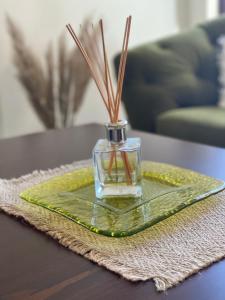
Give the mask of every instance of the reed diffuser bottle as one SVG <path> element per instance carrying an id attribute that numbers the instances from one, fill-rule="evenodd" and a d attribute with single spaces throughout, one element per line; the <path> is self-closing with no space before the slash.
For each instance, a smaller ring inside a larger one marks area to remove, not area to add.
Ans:
<path id="1" fill-rule="evenodd" d="M 93 157 L 95 173 L 95 185 L 96 197 L 100 199 L 112 197 L 135 197 L 133 198 L 141 197 L 142 193 L 141 182 L 140 153 L 140 138 L 126 138 L 126 129 L 127 121 L 120 121 L 116 123 L 109 123 L 105 125 L 107 138 L 98 140 L 93 151 Z"/>
<path id="2" fill-rule="evenodd" d="M 96 28 L 101 38 L 101 44 L 100 46 L 97 39 L 94 44 L 90 43 L 89 37 L 93 27 L 92 25 L 87 31 L 87 36 L 81 41 L 70 24 L 66 25 L 68 30 L 79 49 L 85 60 L 98 89 L 108 114 L 110 122 L 105 126 L 107 139 L 102 139 L 98 141 L 94 149 L 93 156 L 95 175 L 95 184 L 96 196 L 101 199 L 109 197 L 138 197 L 142 196 L 141 183 L 140 156 L 140 139 L 136 138 L 126 139 L 126 121 L 119 121 L 119 113 L 121 102 L 122 92 L 128 48 L 128 44 L 131 25 L 131 15 L 126 20 L 123 42 L 119 66 L 117 88 L 115 92 L 113 85 L 105 42 L 103 21 L 99 20 L 99 26 Z"/>

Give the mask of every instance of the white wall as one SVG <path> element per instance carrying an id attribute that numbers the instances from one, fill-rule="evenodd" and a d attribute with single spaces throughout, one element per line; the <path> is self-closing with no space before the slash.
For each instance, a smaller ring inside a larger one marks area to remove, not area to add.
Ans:
<path id="1" fill-rule="evenodd" d="M 178 25 L 180 28 L 185 30 L 201 22 L 203 22 L 209 19 L 215 18 L 218 16 L 219 12 L 219 0 L 177 0 L 177 15 Z"/>
<path id="2" fill-rule="evenodd" d="M 65 28 L 65 24 L 71 22 L 76 28 L 88 14 L 93 14 L 96 19 L 102 16 L 105 21 L 106 27 L 106 37 L 112 58 L 119 51 L 121 46 L 124 27 L 125 17 L 130 14 L 133 16 L 133 22 L 130 43 L 130 47 L 174 33 L 178 30 L 176 19 L 176 0 L 79 0 L 0 0 L 0 108 L 0 124 L 2 121 L 0 135 L 6 137 L 38 131 L 43 129 L 41 125 L 32 111 L 26 99 L 23 89 L 17 81 L 16 76 L 16 71 L 11 62 L 12 55 L 10 41 L 6 32 L 5 19 L 5 13 L 9 14 L 19 25 L 23 29 L 30 44 L 38 53 L 43 55 L 49 40 L 56 41 L 59 35 Z M 88 88 L 85 98 L 84 104 L 77 117 L 77 124 L 92 122 L 94 121 L 101 122 L 105 121 L 105 112 L 99 96 L 93 83 L 91 83 Z M 71 38 L 68 35 L 68 44 L 73 45 Z"/>
<path id="3" fill-rule="evenodd" d="M 191 0 L 191 6 L 190 17 L 191 25 L 193 25 L 196 23 L 202 22 L 208 19 L 210 19 L 215 18 L 218 14 L 218 0 L 200 0 L 202 1 Z"/>

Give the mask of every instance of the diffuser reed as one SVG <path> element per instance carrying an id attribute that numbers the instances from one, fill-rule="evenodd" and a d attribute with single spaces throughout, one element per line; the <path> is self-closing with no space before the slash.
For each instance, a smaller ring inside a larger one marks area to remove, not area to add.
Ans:
<path id="1" fill-rule="evenodd" d="M 90 35 L 90 30 L 91 29 L 87 30 L 87 35 L 83 42 L 79 39 L 75 32 L 70 24 L 66 25 L 66 26 L 72 37 L 78 47 L 86 62 L 102 98 L 105 106 L 107 110 L 111 123 L 117 123 L 119 118 L 119 113 L 121 101 L 122 92 L 125 70 L 127 55 L 129 37 L 130 33 L 131 21 L 131 15 L 126 20 L 125 32 L 124 33 L 123 43 L 119 67 L 117 88 L 115 93 L 113 88 L 112 79 L 108 58 L 105 41 L 104 32 L 104 28 L 102 18 L 99 22 L 99 28 L 101 35 L 102 51 L 103 55 L 101 55 L 101 51 L 99 46 L 96 40 L 95 47 L 89 47 L 88 38 Z"/>
<path id="2" fill-rule="evenodd" d="M 96 84 L 108 114 L 110 122 L 108 126 L 109 135 L 112 134 L 116 140 L 112 141 L 112 136 L 107 139 L 111 142 L 111 148 L 108 166 L 107 167 L 108 178 L 113 178 L 112 172 L 115 170 L 115 183 L 122 182 L 122 179 L 119 179 L 118 172 L 119 164 L 118 159 L 122 161 L 124 175 L 127 185 L 133 185 L 133 175 L 134 171 L 127 152 L 123 150 L 118 150 L 121 143 L 126 141 L 125 130 L 126 123 L 119 120 L 122 93 L 128 49 L 128 45 L 131 26 L 131 15 L 126 20 L 126 22 L 120 59 L 118 74 L 118 80 L 116 89 L 114 91 L 112 80 L 105 40 L 103 21 L 100 19 L 98 26 L 100 40 L 95 41 L 94 46 L 90 47 L 89 38 L 93 29 L 91 26 L 86 30 L 86 36 L 82 41 L 80 40 L 70 24 L 66 26 L 68 30 L 80 51 L 89 68 L 91 74 Z M 118 158 L 118 152 L 120 155 L 120 159 Z"/>

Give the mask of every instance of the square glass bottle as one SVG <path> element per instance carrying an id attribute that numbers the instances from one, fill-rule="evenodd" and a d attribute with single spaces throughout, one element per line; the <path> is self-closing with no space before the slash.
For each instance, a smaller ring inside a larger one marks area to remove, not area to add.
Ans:
<path id="1" fill-rule="evenodd" d="M 141 177 L 141 144 L 139 138 L 126 138 L 126 129 L 127 121 L 120 121 L 116 123 L 110 123 L 105 125 L 107 138 L 98 140 L 93 151 L 93 157 L 95 176 L 95 187 L 96 197 L 100 199 L 112 197 L 128 197 L 137 198 L 142 196 Z"/>

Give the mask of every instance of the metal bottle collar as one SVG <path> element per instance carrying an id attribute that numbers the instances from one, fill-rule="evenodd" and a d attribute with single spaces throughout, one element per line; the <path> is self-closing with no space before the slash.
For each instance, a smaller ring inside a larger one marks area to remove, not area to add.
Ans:
<path id="1" fill-rule="evenodd" d="M 107 123 L 105 124 L 106 134 L 107 139 L 110 143 L 115 144 L 124 143 L 126 140 L 127 139 L 126 134 L 126 127 L 128 123 L 126 120 L 122 120 L 115 123 Z"/>

